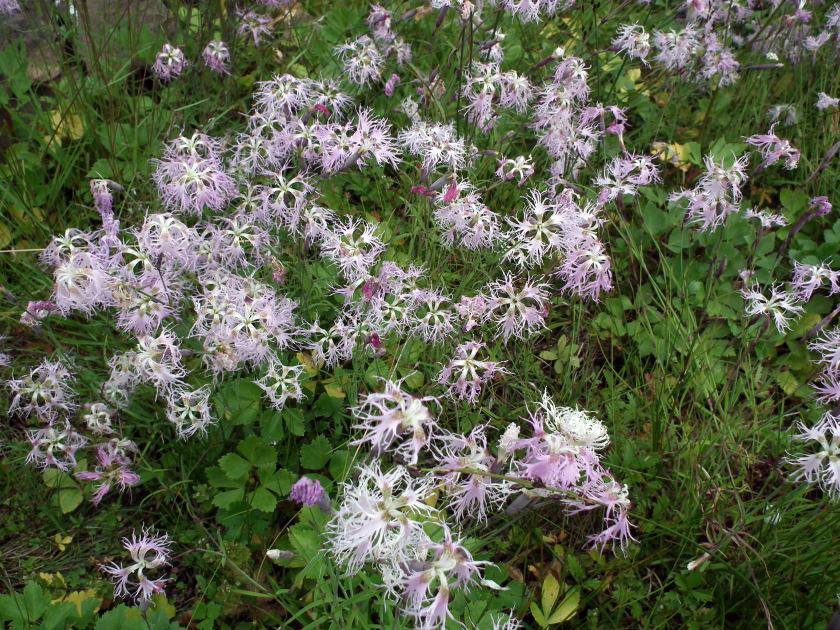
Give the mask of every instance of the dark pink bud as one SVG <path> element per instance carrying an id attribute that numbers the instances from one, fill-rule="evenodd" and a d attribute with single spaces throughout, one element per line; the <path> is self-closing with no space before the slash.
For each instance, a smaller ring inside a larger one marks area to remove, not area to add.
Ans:
<path id="1" fill-rule="evenodd" d="M 371 333 L 368 340 L 370 344 L 374 349 L 378 351 L 382 348 L 382 343 L 380 338 L 377 333 Z"/>
<path id="2" fill-rule="evenodd" d="M 363 284 L 362 291 L 365 300 L 370 301 L 373 297 L 375 291 L 373 283 L 369 281 L 367 281 Z"/>
<path id="3" fill-rule="evenodd" d="M 444 203 L 450 203 L 456 199 L 458 195 L 458 190 L 455 181 L 453 179 L 443 198 Z"/>
<path id="4" fill-rule="evenodd" d="M 832 205 L 826 196 L 819 196 L 811 199 L 809 204 L 811 209 L 814 210 L 816 216 L 826 216 L 832 209 Z"/>
<path id="5" fill-rule="evenodd" d="M 319 103 L 314 105 L 313 108 L 315 110 L 326 116 L 329 116 L 331 112 L 330 111 L 325 105 Z"/>
<path id="6" fill-rule="evenodd" d="M 389 97 L 393 96 L 394 91 L 397 84 L 400 80 L 400 77 L 396 74 L 392 74 L 386 83 L 384 89 L 385 94 Z"/>

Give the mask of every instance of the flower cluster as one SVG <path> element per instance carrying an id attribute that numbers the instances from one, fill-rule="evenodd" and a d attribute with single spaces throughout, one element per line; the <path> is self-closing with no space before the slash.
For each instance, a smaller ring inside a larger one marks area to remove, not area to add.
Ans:
<path id="1" fill-rule="evenodd" d="M 400 382 L 385 381 L 383 393 L 369 393 L 353 413 L 361 422 L 356 428 L 365 432 L 356 444 L 370 444 L 378 461 L 358 467 L 354 478 L 343 485 L 340 504 L 326 528 L 330 553 L 349 575 L 357 573 L 367 563 L 380 569 L 384 587 L 389 596 L 403 602 L 407 614 L 417 619 L 419 628 L 442 628 L 451 614 L 448 606 L 453 589 L 468 590 L 472 584 L 483 583 L 482 566 L 488 562 L 476 560 L 449 524 L 449 515 L 456 522 L 481 522 L 507 505 L 510 512 L 556 500 L 571 513 L 603 509 L 605 529 L 589 538 L 593 546 L 603 547 L 611 543 L 622 549 L 632 540 L 627 487 L 619 483 L 601 463 L 600 454 L 610 443 L 605 425 L 585 411 L 557 406 L 546 392 L 530 414 L 531 436 L 521 438 L 519 425 L 511 422 L 493 449 L 487 437 L 490 427 L 481 424 L 465 436 L 445 430 L 433 417 L 424 401 L 402 391 Z M 443 507 L 434 508 L 429 500 L 433 492 L 443 492 Z M 395 462 L 383 470 L 383 461 Z M 468 347 L 462 351 L 471 352 L 480 348 Z"/>

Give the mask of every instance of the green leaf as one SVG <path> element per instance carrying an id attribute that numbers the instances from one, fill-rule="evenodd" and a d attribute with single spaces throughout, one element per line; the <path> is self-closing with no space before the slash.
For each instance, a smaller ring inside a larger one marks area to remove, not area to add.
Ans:
<path id="1" fill-rule="evenodd" d="M 542 612 L 536 603 L 532 601 L 530 605 L 530 610 L 532 615 L 539 626 L 543 628 L 547 627 L 547 622 Z"/>
<path id="2" fill-rule="evenodd" d="M 542 584 L 541 593 L 541 607 L 542 611 L 550 611 L 554 606 L 560 593 L 560 585 L 558 581 L 552 574 L 547 575 Z"/>
<path id="3" fill-rule="evenodd" d="M 305 435 L 305 426 L 303 413 L 299 408 L 287 407 L 283 409 L 282 414 L 284 421 L 291 434 L 299 437 Z"/>
<path id="4" fill-rule="evenodd" d="M 333 480 L 340 481 L 344 480 L 349 468 L 349 463 L 351 459 L 351 453 L 346 450 L 337 450 L 331 457 L 329 465 L 329 472 Z"/>
<path id="5" fill-rule="evenodd" d="M 220 388 L 215 398 L 218 416 L 235 425 L 244 425 L 254 423 L 261 410 L 260 402 L 263 392 L 257 385 L 247 379 L 240 379 Z"/>
<path id="6" fill-rule="evenodd" d="M 224 509 L 228 508 L 232 505 L 243 500 L 244 496 L 244 488 L 239 488 L 235 489 L 217 493 L 212 500 L 212 504 L 217 507 Z"/>
<path id="7" fill-rule="evenodd" d="M 247 476 L 251 468 L 251 464 L 236 453 L 228 453 L 219 459 L 219 465 L 229 479 L 234 480 L 242 480 Z"/>
<path id="8" fill-rule="evenodd" d="M 147 630 L 147 626 L 140 615 L 138 609 L 128 608 L 125 604 L 121 604 L 112 610 L 102 615 L 95 625 L 93 630 Z"/>
<path id="9" fill-rule="evenodd" d="M 580 601 L 580 591 L 577 587 L 569 590 L 566 596 L 559 606 L 553 611 L 547 620 L 549 624 L 558 624 L 568 620 L 576 614 Z"/>
<path id="10" fill-rule="evenodd" d="M 251 497 L 250 504 L 254 509 L 269 513 L 273 512 L 276 508 L 277 500 L 276 496 L 265 487 L 258 487 L 253 493 Z"/>
<path id="11" fill-rule="evenodd" d="M 296 475 L 285 469 L 280 469 L 273 473 L 260 476 L 262 486 L 270 490 L 280 496 L 286 496 L 290 491 Z"/>
<path id="12" fill-rule="evenodd" d="M 59 506 L 63 514 L 67 514 L 75 510 L 83 501 L 84 497 L 81 491 L 75 487 L 71 489 L 63 489 L 59 491 L 58 498 Z"/>
<path id="13" fill-rule="evenodd" d="M 300 462 L 303 468 L 310 470 L 318 470 L 324 467 L 329 460 L 331 455 L 331 445 L 328 439 L 322 435 L 320 435 L 300 449 Z"/>
<path id="14" fill-rule="evenodd" d="M 277 454 L 274 448 L 269 445 L 261 438 L 252 434 L 240 442 L 236 449 L 255 467 L 260 468 L 271 466 L 273 468 L 276 461 Z"/>

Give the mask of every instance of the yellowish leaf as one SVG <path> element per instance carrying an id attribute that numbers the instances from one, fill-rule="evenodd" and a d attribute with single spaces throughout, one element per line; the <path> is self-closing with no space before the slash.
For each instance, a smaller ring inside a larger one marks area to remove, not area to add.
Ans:
<path id="1" fill-rule="evenodd" d="M 318 368 L 308 353 L 298 352 L 296 355 L 296 357 L 301 364 L 302 364 L 307 375 L 311 377 L 316 375 L 318 371 Z"/>
<path id="2" fill-rule="evenodd" d="M 82 117 L 78 114 L 70 111 L 64 112 L 57 110 L 53 110 L 50 115 L 50 121 L 55 135 L 60 141 L 65 139 L 74 140 L 80 139 L 84 134 L 85 129 Z"/>
<path id="3" fill-rule="evenodd" d="M 95 589 L 91 588 L 83 591 L 72 591 L 59 601 L 66 603 L 73 603 L 76 607 L 78 614 L 82 615 L 82 604 L 86 601 L 93 600 L 97 600 L 97 604 L 94 611 L 98 611 L 102 602 Z"/>
<path id="4" fill-rule="evenodd" d="M 345 397 L 345 393 L 341 387 L 337 385 L 331 384 L 325 384 L 325 388 L 326 392 L 330 397 L 338 399 L 342 399 Z"/>
<path id="5" fill-rule="evenodd" d="M 56 545 L 60 552 L 62 552 L 67 548 L 65 547 L 72 542 L 73 538 L 72 536 L 63 536 L 60 534 L 56 534 L 53 538 Z"/>
<path id="6" fill-rule="evenodd" d="M 65 586 L 65 581 L 61 572 L 57 572 L 53 574 L 41 572 L 37 575 L 46 585 L 51 586 L 55 585 L 61 587 Z"/>

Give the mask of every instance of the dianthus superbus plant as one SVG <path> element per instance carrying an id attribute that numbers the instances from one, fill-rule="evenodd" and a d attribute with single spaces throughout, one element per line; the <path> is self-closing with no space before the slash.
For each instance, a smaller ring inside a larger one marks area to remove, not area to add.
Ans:
<path id="1" fill-rule="evenodd" d="M 786 556 L 809 557 L 800 527 L 833 532 L 840 484 L 840 335 L 836 323 L 840 276 L 831 259 L 839 227 L 830 228 L 836 143 L 808 143 L 817 128 L 837 134 L 837 77 L 827 71 L 840 51 L 840 6 L 797 2 L 698 2 L 450 1 L 340 6 L 263 0 L 221 10 L 201 5 L 174 14 L 183 31 L 155 49 L 145 88 L 157 99 L 183 99 L 175 120 L 134 177 L 92 172 L 85 184 L 85 212 L 35 249 L 49 280 L 15 303 L 3 360 L 11 435 L 8 462 L 40 470 L 51 487 L 90 498 L 80 511 L 104 523 L 96 534 L 100 569 L 114 579 L 114 596 L 139 604 L 139 615 L 172 597 L 182 623 L 213 627 L 245 620 L 280 627 L 546 627 L 581 614 L 589 625 L 706 627 L 791 621 L 767 599 L 777 570 L 797 586 L 778 595 L 813 626 L 829 608 L 827 585 L 786 565 Z M 786 72 L 802 93 L 793 104 L 774 99 L 755 116 L 730 111 L 747 85 L 765 96 Z M 193 89 L 216 90 L 213 102 L 188 113 Z M 132 563 L 116 561 L 120 534 Z M 729 577 L 707 585 L 704 571 Z"/>

